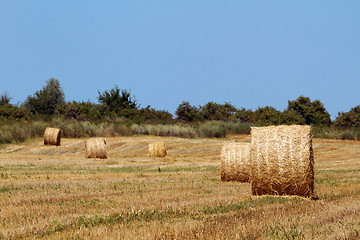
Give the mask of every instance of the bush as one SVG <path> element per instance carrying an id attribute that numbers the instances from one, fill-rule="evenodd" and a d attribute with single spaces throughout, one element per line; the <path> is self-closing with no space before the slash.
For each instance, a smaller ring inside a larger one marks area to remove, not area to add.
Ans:
<path id="1" fill-rule="evenodd" d="M 220 122 L 206 122 L 202 124 L 201 124 L 199 128 L 199 136 L 202 137 L 214 138 L 214 137 L 218 138 L 225 137 L 227 132 L 225 124 L 221 124 Z"/>
<path id="2" fill-rule="evenodd" d="M 11 131 L 10 131 L 4 127 L 3 126 L 0 130 L 0 144 L 12 143 L 14 141 L 13 136 L 12 137 Z"/>
<path id="3" fill-rule="evenodd" d="M 26 117 L 26 112 L 20 108 L 16 106 L 9 104 L 0 104 L 0 119 L 5 120 L 16 120 L 25 119 Z"/>
<path id="4" fill-rule="evenodd" d="M 192 126 L 188 125 L 178 125 L 180 124 L 172 125 L 165 125 L 161 124 L 153 125 L 147 124 L 143 125 L 133 124 L 131 128 L 133 134 L 147 135 L 166 136 L 170 136 L 189 137 L 191 138 L 197 136 L 195 129 Z"/>
<path id="5" fill-rule="evenodd" d="M 95 137 L 113 137 L 120 136 L 141 135 L 172 136 L 188 138 L 200 137 L 213 138 L 219 138 L 226 137 L 227 134 L 250 134 L 251 128 L 251 124 L 247 123 L 235 122 L 209 121 L 193 124 L 130 124 L 122 119 L 118 119 L 113 122 L 109 122 L 95 123 L 87 121 L 79 121 L 60 118 L 57 118 L 50 121 L 10 121 L 4 122 L 0 127 L 0 144 L 18 142 L 22 142 L 29 138 L 38 137 L 42 137 L 46 127 L 56 127 L 62 129 L 62 136 L 66 138 Z M 347 139 L 352 140 L 360 138 L 360 128 L 341 128 L 333 126 L 329 127 L 325 126 L 312 126 L 312 132 L 313 136 L 318 138 Z"/>
<path id="6" fill-rule="evenodd" d="M 12 122 L 14 123 L 9 123 L 0 127 L 0 143 L 4 144 L 5 143 L 9 143 L 22 142 L 26 140 L 26 138 L 30 137 L 30 131 L 27 125 L 29 125 L 21 122 Z"/>
<path id="7" fill-rule="evenodd" d="M 319 125 L 323 125 L 330 126 L 331 122 L 330 115 L 326 110 L 324 106 L 319 100 L 311 101 L 309 97 L 300 96 L 298 99 L 292 101 L 288 101 L 288 106 L 287 110 L 290 111 L 295 111 L 299 113 L 303 118 L 306 124 Z"/>
<path id="8" fill-rule="evenodd" d="M 230 120 L 234 116 L 237 111 L 237 110 L 234 106 L 229 103 L 221 104 L 210 102 L 207 103 L 207 104 L 201 107 L 200 108 L 200 113 L 202 116 L 204 120 L 218 120 L 226 121 Z"/>
<path id="9" fill-rule="evenodd" d="M 355 140 L 357 139 L 357 135 L 355 131 L 348 130 L 344 131 L 341 135 L 341 139 L 344 140 Z"/>
<path id="10" fill-rule="evenodd" d="M 93 121 L 97 121 L 101 119 L 103 115 L 104 109 L 99 105 L 94 104 L 90 102 L 78 102 L 74 101 L 62 105 L 60 106 L 56 109 L 56 113 L 59 117 L 63 117 L 67 119 L 74 119 L 82 121 L 90 120 Z"/>
<path id="11" fill-rule="evenodd" d="M 250 123 L 246 123 L 236 122 L 238 123 L 234 123 L 228 124 L 228 128 L 227 132 L 229 133 L 236 134 L 250 134 L 251 130 L 251 125 Z"/>
<path id="12" fill-rule="evenodd" d="M 47 81 L 45 86 L 40 90 L 35 92 L 34 96 L 28 96 L 27 100 L 25 101 L 24 106 L 29 110 L 31 114 L 53 114 L 58 106 L 65 103 L 64 97 L 64 93 L 60 85 L 59 80 L 52 78 Z"/>
<path id="13" fill-rule="evenodd" d="M 203 118 L 198 108 L 189 104 L 189 102 L 183 101 L 178 107 L 175 113 L 177 115 L 177 119 L 184 122 L 197 122 L 202 120 Z"/>
<path id="14" fill-rule="evenodd" d="M 351 128 L 352 127 L 359 128 L 360 126 L 360 105 L 358 105 L 350 110 L 349 112 L 345 112 L 339 113 L 337 118 L 335 119 L 334 124 L 335 126 Z"/>
<path id="15" fill-rule="evenodd" d="M 252 115 L 252 123 L 264 125 L 277 125 L 282 124 L 282 113 L 276 109 L 272 107 L 261 107 L 263 108 L 258 108 Z"/>
<path id="16" fill-rule="evenodd" d="M 113 89 L 109 90 L 106 90 L 103 92 L 98 91 L 99 96 L 98 97 L 99 102 L 105 107 L 107 108 L 107 111 L 111 112 L 115 112 L 117 115 L 121 110 L 126 109 L 137 109 L 138 105 L 136 99 L 132 97 L 130 92 L 126 90 L 122 90 L 116 85 Z"/>
<path id="17" fill-rule="evenodd" d="M 334 126 L 326 127 L 328 126 L 312 126 L 312 133 L 314 137 L 321 138 L 333 139 L 352 140 L 359 140 L 360 138 L 360 128 L 342 128 Z"/>

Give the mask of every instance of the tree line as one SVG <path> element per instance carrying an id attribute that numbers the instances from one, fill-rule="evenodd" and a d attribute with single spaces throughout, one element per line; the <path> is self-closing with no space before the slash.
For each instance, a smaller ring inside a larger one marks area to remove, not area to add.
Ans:
<path id="1" fill-rule="evenodd" d="M 250 109 L 241 108 L 237 108 L 230 103 L 218 104 L 220 103 L 209 102 L 202 106 L 193 106 L 187 101 L 183 101 L 177 108 L 174 116 L 166 110 L 157 110 L 149 106 L 141 108 L 137 101 L 128 90 L 120 89 L 116 84 L 113 89 L 102 91 L 98 91 L 98 103 L 73 101 L 65 102 L 65 95 L 60 85 L 59 80 L 52 78 L 47 80 L 45 86 L 31 95 L 19 106 L 10 103 L 11 97 L 5 92 L 0 97 L 0 120 L 39 119 L 50 119 L 54 117 L 84 121 L 101 121 L 114 119 L 119 117 L 134 123 L 196 123 L 207 121 L 239 122 L 260 125 L 301 124 L 309 124 L 317 126 L 334 126 L 348 128 L 356 128 L 360 127 L 360 105 L 353 108 L 348 112 L 343 112 L 339 113 L 336 119 L 332 122 L 329 114 L 321 101 L 317 100 L 312 101 L 309 97 L 300 96 L 295 100 L 289 100 L 287 108 L 282 112 L 270 106 L 260 107 L 254 111 Z"/>

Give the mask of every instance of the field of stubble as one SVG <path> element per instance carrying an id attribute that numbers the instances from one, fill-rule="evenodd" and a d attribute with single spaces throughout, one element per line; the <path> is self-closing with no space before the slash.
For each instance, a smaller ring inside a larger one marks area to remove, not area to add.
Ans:
<path id="1" fill-rule="evenodd" d="M 310 200 L 294 197 L 252 197 L 249 183 L 220 182 L 220 153 L 222 144 L 230 140 L 245 141 L 249 142 L 250 137 L 246 135 L 230 136 L 226 139 L 188 139 L 164 137 L 133 137 L 107 138 L 108 160 L 84 159 L 84 139 L 62 139 L 61 147 L 43 146 L 42 139 L 33 139 L 21 144 L 0 145 L 0 238 L 9 239 L 25 238 L 32 239 L 144 239 L 360 239 L 360 142 L 317 139 L 313 139 L 315 162 L 315 193 L 318 200 Z M 164 141 L 168 149 L 168 158 L 149 158 L 147 152 L 148 142 Z"/>

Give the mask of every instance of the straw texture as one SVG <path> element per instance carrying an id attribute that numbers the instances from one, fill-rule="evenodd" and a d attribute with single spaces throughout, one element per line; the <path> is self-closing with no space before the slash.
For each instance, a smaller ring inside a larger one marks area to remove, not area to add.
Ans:
<path id="1" fill-rule="evenodd" d="M 250 182 L 250 143 L 228 143 L 223 145 L 221 155 L 221 181 L 231 181 Z"/>
<path id="2" fill-rule="evenodd" d="M 60 146 L 61 136 L 61 130 L 57 128 L 52 128 L 48 127 L 45 129 L 44 136 L 44 145 L 51 145 Z"/>
<path id="3" fill-rule="evenodd" d="M 107 159 L 107 153 L 105 148 L 106 142 L 103 138 L 93 138 L 86 141 L 85 142 L 85 157 L 88 158 L 96 158 Z"/>
<path id="4" fill-rule="evenodd" d="M 291 125 L 293 126 L 285 126 L 253 127 L 251 130 L 251 182 L 252 194 L 257 195 L 296 195 L 304 197 L 312 197 L 314 190 L 314 162 L 312 144 L 311 126 Z"/>
<path id="5" fill-rule="evenodd" d="M 149 143 L 149 156 L 152 157 L 165 157 L 167 154 L 165 144 L 164 142 L 157 142 L 153 143 Z"/>

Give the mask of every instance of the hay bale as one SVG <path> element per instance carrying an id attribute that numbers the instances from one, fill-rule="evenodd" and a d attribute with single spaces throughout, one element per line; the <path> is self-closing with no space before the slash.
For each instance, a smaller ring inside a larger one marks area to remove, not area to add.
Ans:
<path id="1" fill-rule="evenodd" d="M 48 127 L 45 129 L 44 136 L 44 145 L 51 145 L 60 146 L 61 136 L 61 130 L 57 128 L 52 128 Z"/>
<path id="2" fill-rule="evenodd" d="M 165 157 L 167 154 L 165 144 L 164 142 L 157 142 L 153 143 L 149 143 L 149 156 L 152 157 Z"/>
<path id="3" fill-rule="evenodd" d="M 291 125 L 293 126 L 280 126 L 258 127 L 252 127 L 251 132 L 251 184 L 252 194 L 257 195 L 296 195 L 304 197 L 312 197 L 314 190 L 314 162 L 312 144 L 311 126 Z"/>
<path id="4" fill-rule="evenodd" d="M 105 148 L 106 142 L 103 138 L 91 138 L 93 139 L 86 140 L 85 143 L 85 157 L 88 158 L 94 158 L 107 159 L 107 153 Z"/>
<path id="5" fill-rule="evenodd" d="M 223 145 L 221 153 L 221 181 L 231 181 L 250 182 L 250 143 L 233 143 L 228 143 Z"/>

